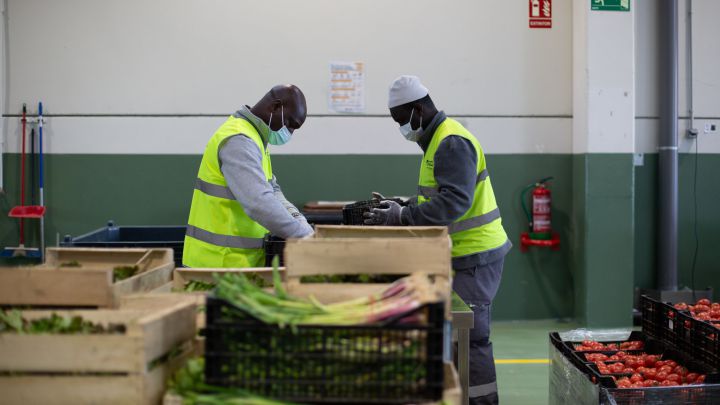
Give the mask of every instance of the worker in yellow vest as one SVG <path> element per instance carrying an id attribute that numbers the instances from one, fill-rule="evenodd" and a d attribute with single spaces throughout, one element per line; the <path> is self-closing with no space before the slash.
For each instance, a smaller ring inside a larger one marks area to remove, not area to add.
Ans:
<path id="1" fill-rule="evenodd" d="M 452 266 L 455 272 L 453 288 L 474 312 L 474 328 L 471 332 L 470 353 L 470 374 L 469 395 L 471 404 L 498 404 L 495 368 L 490 337 L 490 318 L 491 304 L 499 287 L 505 256 L 512 246 L 503 228 L 500 213 L 495 199 L 483 150 L 478 141 L 464 126 L 437 110 L 425 87 L 416 76 L 400 76 L 390 85 L 388 105 L 392 118 L 400 127 L 400 132 L 409 141 L 416 142 L 424 152 L 420 167 L 417 197 L 412 199 L 407 207 L 390 200 L 383 201 L 381 206 L 365 214 L 365 223 L 376 225 L 447 225 L 452 241 Z"/>
<path id="2" fill-rule="evenodd" d="M 213 135 L 206 146 L 195 183 L 184 245 L 183 265 L 189 267 L 258 267 L 264 265 L 263 238 L 268 233 L 285 238 L 300 238 L 312 234 L 313 230 L 299 210 L 286 199 L 273 173 L 268 145 L 282 145 L 290 140 L 294 131 L 302 126 L 306 118 L 306 100 L 301 90 L 294 85 L 277 85 L 252 107 L 244 106 L 228 118 Z"/>

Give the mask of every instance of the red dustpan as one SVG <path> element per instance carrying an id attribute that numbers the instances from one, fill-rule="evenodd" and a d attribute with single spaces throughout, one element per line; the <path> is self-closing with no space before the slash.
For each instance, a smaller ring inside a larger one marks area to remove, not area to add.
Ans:
<path id="1" fill-rule="evenodd" d="M 40 218 L 44 216 L 46 210 L 46 206 L 16 206 L 11 209 L 8 215 L 9 217 L 20 218 Z"/>

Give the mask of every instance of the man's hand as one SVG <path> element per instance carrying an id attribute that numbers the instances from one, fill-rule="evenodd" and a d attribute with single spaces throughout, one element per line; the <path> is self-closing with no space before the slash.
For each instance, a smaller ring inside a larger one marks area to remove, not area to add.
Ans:
<path id="1" fill-rule="evenodd" d="M 401 225 L 401 215 L 402 207 L 397 202 L 390 200 L 386 200 L 381 202 L 380 208 L 374 208 L 370 211 L 363 214 L 364 218 L 364 223 L 367 225 L 387 225 L 391 226 L 396 225 Z"/>
<path id="2" fill-rule="evenodd" d="M 375 199 L 381 201 L 387 200 L 388 199 L 381 194 L 382 193 L 374 192 L 374 191 L 370 194 L 372 195 L 372 199 Z"/>

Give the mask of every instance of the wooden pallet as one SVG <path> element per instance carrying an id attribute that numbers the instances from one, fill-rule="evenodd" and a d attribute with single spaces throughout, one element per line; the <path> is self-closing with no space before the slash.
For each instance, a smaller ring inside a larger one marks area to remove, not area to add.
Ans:
<path id="1" fill-rule="evenodd" d="M 47 262 L 40 266 L 0 268 L 0 305 L 31 306 L 96 307 L 110 308 L 115 307 L 120 296 L 132 293 L 150 291 L 170 281 L 174 267 L 172 249 L 154 249 L 132 248 L 126 249 L 94 248 L 47 248 L 46 253 Z M 138 266 L 139 270 L 137 274 L 124 280 L 113 282 L 113 268 L 121 266 Z M 62 265 L 73 262 L 79 263 L 81 267 L 68 267 Z"/>
<path id="2" fill-rule="evenodd" d="M 0 334 L 0 393 L 3 404 L 53 403 L 58 404 L 157 404 L 162 397 L 168 377 L 196 350 L 194 346 L 196 304 L 181 295 L 166 294 L 170 297 L 158 297 L 154 300 L 146 298 L 137 301 L 132 309 L 106 310 L 79 310 L 59 311 L 35 310 L 23 311 L 23 316 L 30 318 L 46 317 L 53 313 L 65 316 L 77 315 L 97 323 L 123 323 L 126 328 L 125 334 L 63 335 L 40 334 L 36 335 Z"/>

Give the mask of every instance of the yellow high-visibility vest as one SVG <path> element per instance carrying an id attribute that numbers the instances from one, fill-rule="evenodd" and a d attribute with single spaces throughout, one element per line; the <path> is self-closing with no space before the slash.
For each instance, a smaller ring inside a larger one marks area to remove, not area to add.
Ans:
<path id="1" fill-rule="evenodd" d="M 268 230 L 249 217 L 242 206 L 235 198 L 228 186 L 224 176 L 220 169 L 219 152 L 225 141 L 234 136 L 245 135 L 255 142 L 261 152 L 263 170 L 268 182 L 273 178 L 270 156 L 266 146 L 256 128 L 245 119 L 231 116 L 215 133 L 206 146 L 196 180 L 184 243 L 183 264 L 189 267 L 208 267 L 212 268 L 235 267 L 260 267 L 264 265 L 263 239 Z"/>
<path id="2" fill-rule="evenodd" d="M 459 257 L 490 250 L 502 246 L 507 240 L 507 236 L 502 226 L 502 222 L 488 173 L 484 153 L 477 139 L 457 121 L 447 118 L 436 129 L 421 162 L 418 191 L 418 205 L 426 202 L 439 192 L 438 184 L 434 176 L 434 157 L 440 143 L 447 137 L 453 135 L 460 136 L 470 141 L 475 149 L 477 157 L 477 176 L 472 206 L 459 218 L 447 227 L 452 240 L 452 257 Z"/>

